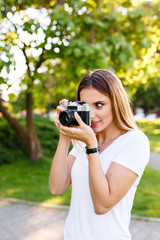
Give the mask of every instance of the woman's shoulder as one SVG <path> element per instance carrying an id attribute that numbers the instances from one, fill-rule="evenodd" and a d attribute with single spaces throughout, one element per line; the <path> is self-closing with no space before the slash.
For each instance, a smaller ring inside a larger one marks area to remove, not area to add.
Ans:
<path id="1" fill-rule="evenodd" d="M 135 130 L 131 130 L 122 135 L 121 139 L 120 140 L 122 141 L 120 141 L 122 145 L 130 144 L 134 144 L 135 147 L 137 144 L 137 148 L 138 146 L 142 146 L 142 144 L 148 146 L 149 144 L 149 140 L 145 133 L 144 133 L 139 129 L 133 129 Z"/>
<path id="2" fill-rule="evenodd" d="M 121 141 L 118 142 L 117 147 L 115 153 L 117 156 L 115 162 L 119 163 L 125 166 L 135 172 L 139 175 L 142 175 L 143 171 L 149 160 L 150 154 L 150 150 L 149 141 L 147 137 L 141 130 L 137 129 L 135 130 L 133 130 L 129 131 L 123 135 L 122 134 Z"/>
<path id="3" fill-rule="evenodd" d="M 139 129 L 135 129 L 127 131 L 124 135 L 121 135 L 125 137 L 123 138 L 137 138 L 144 139 L 148 140 L 148 138 L 144 132 L 143 132 Z"/>

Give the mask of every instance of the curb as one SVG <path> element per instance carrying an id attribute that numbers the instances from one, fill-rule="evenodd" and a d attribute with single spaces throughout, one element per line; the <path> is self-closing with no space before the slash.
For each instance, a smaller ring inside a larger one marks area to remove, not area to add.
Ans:
<path id="1" fill-rule="evenodd" d="M 51 208 L 61 210 L 69 210 L 69 206 L 63 205 L 50 204 L 48 203 L 34 202 L 25 200 L 10 198 L 0 197 L 0 201 L 2 201 L 15 204 L 25 204 L 31 206 L 40 207 L 47 208 Z"/>
<path id="2" fill-rule="evenodd" d="M 148 222 L 153 222 L 160 223 L 160 218 L 149 217 L 134 215 L 132 215 L 131 218 L 133 220 L 141 221 Z"/>
<path id="3" fill-rule="evenodd" d="M 0 201 L 2 201 L 13 204 L 25 204 L 31 206 L 47 208 L 55 209 L 60 210 L 64 210 L 68 211 L 69 210 L 69 206 L 64 205 L 60 205 L 45 203 L 35 202 L 29 201 L 18 199 L 10 198 L 0 197 Z M 133 220 L 148 222 L 153 222 L 160 223 L 160 218 L 149 217 L 134 215 L 132 215 L 131 218 Z"/>

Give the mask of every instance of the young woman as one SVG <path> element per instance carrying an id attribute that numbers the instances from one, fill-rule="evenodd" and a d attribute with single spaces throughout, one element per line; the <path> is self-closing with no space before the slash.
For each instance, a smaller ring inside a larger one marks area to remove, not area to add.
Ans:
<path id="1" fill-rule="evenodd" d="M 134 197 L 138 183 L 149 160 L 149 142 L 147 138 L 136 126 L 130 106 L 130 101 L 118 77 L 112 72 L 105 70 L 96 70 L 93 72 L 88 72 L 79 84 L 77 95 L 77 100 L 83 101 L 91 105 L 91 126 L 86 125 L 76 112 L 75 117 L 80 126 L 76 127 L 69 127 L 61 125 L 57 117 L 55 123 L 60 133 L 59 141 L 51 168 L 49 182 L 50 192 L 54 195 L 63 193 L 72 183 L 72 193 L 70 209 L 66 222 L 64 233 L 64 240 L 131 240 L 131 236 L 129 230 L 129 225 Z M 80 141 L 80 144 L 76 143 L 70 153 L 68 153 L 71 139 Z M 62 100 L 57 108 L 58 115 L 65 109 L 60 105 L 67 100 Z"/>

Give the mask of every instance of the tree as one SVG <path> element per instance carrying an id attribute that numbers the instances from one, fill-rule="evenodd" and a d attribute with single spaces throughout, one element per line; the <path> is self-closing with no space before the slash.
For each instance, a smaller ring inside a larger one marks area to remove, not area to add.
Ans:
<path id="1" fill-rule="evenodd" d="M 21 79 L 21 87 L 26 97 L 26 108 L 27 112 L 26 121 L 26 128 L 20 125 L 5 109 L 0 101 L 0 110 L 4 116 L 21 136 L 25 143 L 29 153 L 31 160 L 39 159 L 42 155 L 40 144 L 35 131 L 32 114 L 33 99 L 39 98 L 41 103 L 44 104 L 45 100 L 54 102 L 64 97 L 68 96 L 73 99 L 78 82 L 82 75 L 88 70 L 92 70 L 96 68 L 107 68 L 120 74 L 121 68 L 125 74 L 132 67 L 135 60 L 141 58 L 141 49 L 148 49 L 151 45 L 148 29 L 144 19 L 143 9 L 138 6 L 134 7 L 132 1 L 126 0 L 115 1 L 100 0 L 96 1 L 92 0 L 80 1 L 82 0 L 66 1 L 21 1 L 20 5 L 18 1 L 9 0 L 1 4 L 1 8 L 0 31 L 1 35 L 0 52 L 0 82 L 9 86 L 9 73 L 11 73 L 13 68 L 17 69 L 16 55 L 20 54 L 23 63 L 24 61 L 25 72 Z"/>
<path id="2" fill-rule="evenodd" d="M 10 2 L 5 2 L 1 9 L 1 15 L 2 19 L 1 24 L 2 42 L 0 48 L 1 46 L 1 71 L 5 71 L 9 73 L 10 71 L 10 66 L 15 66 L 14 57 L 13 59 L 15 53 L 10 54 L 16 45 L 16 50 L 20 50 L 23 54 L 26 64 L 26 72 L 25 81 L 27 87 L 26 94 L 26 108 L 27 112 L 26 121 L 26 128 L 23 126 L 6 111 L 2 104 L 2 100 L 0 98 L 0 110 L 6 119 L 22 138 L 28 151 L 29 156 L 31 160 L 36 160 L 42 157 L 42 152 L 40 143 L 36 133 L 33 121 L 32 108 L 32 93 L 35 79 L 33 75 L 32 68 L 31 66 L 34 58 L 27 55 L 27 51 L 29 48 L 25 41 L 21 40 L 20 34 L 21 30 L 25 33 L 27 31 L 28 34 L 35 32 L 31 30 L 32 19 L 27 18 L 27 12 L 26 8 L 27 7 L 23 4 L 18 5 L 18 1 L 16 1 L 15 6 L 11 8 Z M 43 61 L 44 48 L 42 53 L 36 64 L 36 68 L 38 69 Z M 3 73 L 0 79 L 2 83 L 7 83 L 7 76 L 5 80 Z M 18 22 L 17 24 L 14 16 L 18 13 Z M 26 17 L 26 21 L 23 26 L 22 20 Z M 20 16 L 25 12 L 24 17 Z M 37 22 L 36 24 L 37 28 L 39 25 Z M 29 0 L 29 4 L 31 3 Z"/>
<path id="3" fill-rule="evenodd" d="M 128 90 L 133 101 L 136 106 L 142 107 L 147 114 L 150 110 L 151 111 L 160 106 L 160 71 L 159 73 L 160 65 L 160 30 L 159 32 L 160 26 L 160 1 L 155 1 L 153 2 L 145 2 L 138 7 L 139 13 L 143 11 L 143 19 L 142 17 L 143 22 L 146 27 L 147 31 L 148 39 L 150 43 L 149 47 L 145 48 L 139 48 L 139 56 L 135 60 L 132 69 L 128 69 L 125 73 L 122 69 L 119 71 L 119 75 L 123 80 L 124 84 Z M 134 44 L 137 45 L 137 41 L 135 41 Z"/>

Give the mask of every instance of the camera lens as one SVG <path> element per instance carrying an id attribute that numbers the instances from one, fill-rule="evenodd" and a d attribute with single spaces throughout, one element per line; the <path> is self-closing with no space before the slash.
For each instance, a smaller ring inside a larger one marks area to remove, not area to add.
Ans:
<path id="1" fill-rule="evenodd" d="M 74 112 L 71 110 L 64 110 L 66 111 L 62 111 L 59 116 L 59 120 L 61 124 L 65 126 L 69 126 L 73 124 L 74 120 Z"/>

